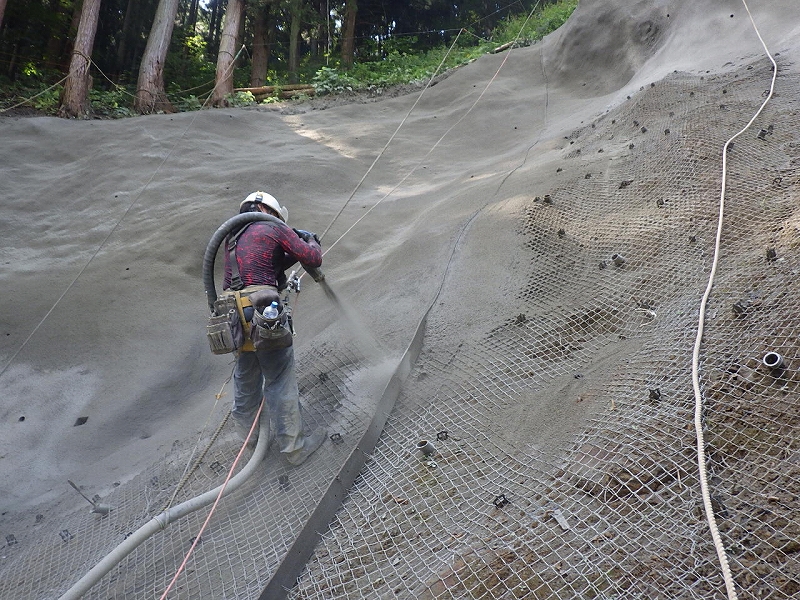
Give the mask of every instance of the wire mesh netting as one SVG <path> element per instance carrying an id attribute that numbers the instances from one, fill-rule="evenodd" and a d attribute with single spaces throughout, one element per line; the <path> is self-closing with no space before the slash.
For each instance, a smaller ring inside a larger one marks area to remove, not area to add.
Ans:
<path id="1" fill-rule="evenodd" d="M 516 214 L 516 289 L 487 316 L 481 343 L 461 339 L 450 311 L 435 304 L 429 316 L 424 349 L 405 385 L 373 454 L 290 596 L 294 598 L 724 598 L 722 575 L 703 510 L 698 481 L 691 362 L 701 296 L 711 266 L 720 190 L 720 149 L 758 109 L 772 73 L 764 59 L 729 73 L 704 77 L 678 73 L 645 88 L 620 107 L 570 134 L 559 157 L 546 165 L 522 165 L 494 198 Z M 796 307 L 800 218 L 796 205 L 800 144 L 799 79 L 789 64 L 779 69 L 778 94 L 729 152 L 729 179 L 720 263 L 708 310 L 700 367 L 712 502 L 741 598 L 792 598 L 800 591 L 800 554 L 797 342 L 800 328 Z M 262 472 L 220 503 L 171 598 L 257 598 L 372 418 L 376 400 L 360 388 L 370 366 L 345 334 L 297 357 L 308 426 L 324 424 L 339 437 L 299 472 L 282 466 L 273 449 Z M 240 444 L 227 424 L 216 439 L 178 440 L 165 459 L 101 500 L 114 508 L 106 515 L 78 511 L 56 517 L 33 514 L 6 543 L 0 565 L 0 598 L 56 598 L 126 537 L 166 507 L 221 484 Z M 97 599 L 160 596 L 194 541 L 207 512 L 201 510 L 159 532 L 122 561 L 84 597 Z M 560 169 L 560 185 L 550 190 L 536 187 L 538 168 Z M 769 369 L 761 360 L 770 351 L 784 360 Z M 435 450 L 428 456 L 417 447 L 426 440 Z"/>
<path id="2" fill-rule="evenodd" d="M 424 352 L 374 455 L 294 591 L 294 598 L 705 598 L 725 596 L 721 572 L 702 507 L 698 482 L 691 366 L 699 303 L 711 263 L 720 190 L 720 148 L 757 111 L 771 76 L 768 62 L 741 72 L 704 78 L 677 73 L 643 91 L 620 109 L 572 134 L 560 163 L 563 185 L 518 202 L 520 248 L 529 258 L 516 301 L 496 309 L 503 322 L 487 330 L 484 342 L 453 348 L 454 324 L 434 312 Z M 781 93 L 729 152 L 730 170 L 721 260 L 708 314 L 701 358 L 701 376 L 706 398 L 704 418 L 713 505 L 741 598 L 789 598 L 800 592 L 797 419 L 797 235 L 797 77 L 780 72 Z M 569 404 L 584 406 L 585 426 L 557 448 L 519 442 L 559 426 L 557 414 Z M 433 440 L 438 452 L 426 459 L 408 442 L 423 437 Z M 785 369 L 768 369 L 761 360 L 770 351 L 784 358 Z M 602 155 L 614 151 L 613 163 Z"/>
<path id="3" fill-rule="evenodd" d="M 163 511 L 223 483 L 243 441 L 230 420 L 225 421 L 229 403 L 219 405 L 210 421 L 224 424 L 216 436 L 210 430 L 199 440 L 176 441 L 164 459 L 130 482 L 121 484 L 101 502 L 112 509 L 106 514 L 93 514 L 88 509 L 66 515 L 33 514 L 5 550 L 0 589 L 1 598 L 56 598 L 133 532 Z M 223 498 L 193 554 L 185 574 L 171 597 L 200 597 L 233 598 L 257 597 L 351 449 L 346 444 L 327 444 L 319 458 L 300 469 L 293 469 L 280 460 L 274 445 L 259 476 L 250 478 L 236 493 Z M 330 431 L 351 433 L 363 430 L 371 415 L 352 401 L 360 397 L 358 363 L 364 360 L 349 347 L 319 348 L 316 354 L 301 360 L 310 365 L 299 382 L 302 396 L 306 400 L 305 423 L 309 429 L 325 424 Z M 136 549 L 83 597 L 90 598 L 160 597 L 189 550 L 208 513 L 207 509 L 189 514 Z M 246 451 L 239 468 L 253 452 Z"/>

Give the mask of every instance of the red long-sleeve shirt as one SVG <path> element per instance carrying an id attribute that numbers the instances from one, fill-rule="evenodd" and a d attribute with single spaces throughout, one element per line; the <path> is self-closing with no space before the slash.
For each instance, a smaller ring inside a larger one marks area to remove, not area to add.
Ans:
<path id="1" fill-rule="evenodd" d="M 322 263 L 321 247 L 314 241 L 306 242 L 298 236 L 296 232 L 286 225 L 264 221 L 258 221 L 250 224 L 238 240 L 235 254 L 243 286 L 258 285 L 268 285 L 280 287 L 285 283 L 284 271 L 297 262 L 310 267 L 319 267 Z M 225 251 L 225 272 L 223 289 L 230 289 L 231 279 L 230 254 Z"/>

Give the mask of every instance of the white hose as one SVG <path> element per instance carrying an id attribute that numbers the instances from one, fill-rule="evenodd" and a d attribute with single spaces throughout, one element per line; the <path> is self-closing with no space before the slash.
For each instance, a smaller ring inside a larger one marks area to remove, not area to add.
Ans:
<path id="1" fill-rule="evenodd" d="M 106 574 L 152 535 L 178 519 L 214 502 L 224 486 L 224 495 L 228 495 L 242 485 L 256 470 L 266 454 L 269 443 L 269 433 L 266 428 L 260 434 L 253 455 L 241 471 L 224 484 L 169 509 L 154 517 L 129 536 L 68 590 L 59 600 L 78 600 Z"/>
<path id="2" fill-rule="evenodd" d="M 762 38 L 753 19 L 745 0 L 742 0 L 755 31 L 773 67 L 773 75 L 768 96 L 744 128 L 729 139 L 725 144 L 722 151 L 722 177 L 718 221 L 712 265 L 706 289 L 701 301 L 697 333 L 692 358 L 692 378 L 695 400 L 695 424 L 699 477 L 705 513 L 722 571 L 729 600 L 739 600 L 736 591 L 726 552 L 717 525 L 712 506 L 707 475 L 702 417 L 703 402 L 699 378 L 699 356 L 705 321 L 706 307 L 713 285 L 718 263 L 722 230 L 727 179 L 727 155 L 730 144 L 750 127 L 772 97 L 777 73 L 777 65 Z"/>

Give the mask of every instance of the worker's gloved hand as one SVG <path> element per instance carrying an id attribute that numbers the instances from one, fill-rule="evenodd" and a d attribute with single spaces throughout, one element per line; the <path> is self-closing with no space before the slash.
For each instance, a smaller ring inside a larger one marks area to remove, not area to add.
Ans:
<path id="1" fill-rule="evenodd" d="M 307 243 L 314 241 L 318 244 L 320 244 L 320 240 L 316 233 L 298 229 L 293 229 L 297 235 Z"/>

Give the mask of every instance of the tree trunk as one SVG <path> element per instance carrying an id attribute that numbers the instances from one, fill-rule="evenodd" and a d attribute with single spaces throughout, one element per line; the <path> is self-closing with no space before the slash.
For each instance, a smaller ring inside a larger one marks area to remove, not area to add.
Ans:
<path id="1" fill-rule="evenodd" d="M 312 84 L 287 84 L 283 85 L 258 86 L 239 88 L 234 88 L 234 91 L 238 92 L 240 91 L 253 93 L 254 95 L 259 94 L 263 95 L 272 93 L 276 90 L 297 91 L 305 91 L 309 89 L 314 89 Z"/>
<path id="2" fill-rule="evenodd" d="M 266 78 L 271 51 L 269 31 L 269 22 L 271 10 L 271 6 L 269 2 L 265 5 L 257 8 L 254 17 L 254 31 L 250 86 L 255 87 L 263 86 L 266 82 Z"/>
<path id="3" fill-rule="evenodd" d="M 80 21 L 80 17 L 82 9 L 82 0 L 76 0 L 75 4 L 73 8 L 67 35 L 61 55 L 57 61 L 58 66 L 63 70 L 67 70 L 69 66 Z"/>
<path id="4" fill-rule="evenodd" d="M 2 28 L 3 17 L 7 0 L 0 0 L 0 31 Z"/>
<path id="5" fill-rule="evenodd" d="M 234 47 L 237 51 L 243 46 L 245 35 L 245 31 L 249 24 L 249 17 L 247 9 L 248 0 L 244 0 L 244 7 L 237 32 Z"/>
<path id="6" fill-rule="evenodd" d="M 325 32 L 326 21 L 329 16 L 326 12 L 326 4 L 325 0 L 315 0 L 313 3 L 313 9 L 316 15 L 316 23 L 313 27 L 309 41 L 310 45 L 311 56 L 315 58 L 320 58 L 321 54 L 327 51 Z"/>
<path id="7" fill-rule="evenodd" d="M 222 19 L 222 7 L 221 5 L 223 0 L 212 0 L 210 5 L 212 8 L 212 12 L 209 25 L 209 45 L 213 48 L 218 48 L 219 42 L 219 36 L 220 26 Z"/>
<path id="8" fill-rule="evenodd" d="M 289 44 L 288 77 L 290 83 L 297 83 L 298 79 L 298 68 L 299 64 L 298 53 L 299 37 L 301 21 L 301 0 L 292 0 L 290 6 L 290 15 Z"/>
<path id="9" fill-rule="evenodd" d="M 211 103 L 215 106 L 227 106 L 226 96 L 233 94 L 233 79 L 234 59 L 236 51 L 236 40 L 244 10 L 245 0 L 229 0 L 225 16 L 221 35 L 216 69 L 215 86 L 212 94 Z"/>
<path id="10" fill-rule="evenodd" d="M 126 58 L 129 42 L 131 36 L 132 14 L 133 8 L 135 4 L 135 0 L 128 0 L 127 6 L 123 22 L 122 30 L 119 37 L 120 41 L 117 50 L 117 55 L 116 59 L 117 71 L 121 73 L 123 71 L 126 64 Z"/>
<path id="11" fill-rule="evenodd" d="M 84 0 L 82 8 L 80 22 L 75 42 L 68 75 L 66 79 L 62 103 L 58 113 L 62 117 L 83 117 L 91 111 L 91 105 L 89 99 L 90 78 L 89 71 L 91 56 L 98 22 L 101 0 Z"/>
<path id="12" fill-rule="evenodd" d="M 16 67 L 16 62 L 18 57 L 19 49 L 19 42 L 16 42 L 13 46 L 9 61 L 9 65 L 6 73 L 9 78 L 13 80 Z"/>
<path id="13" fill-rule="evenodd" d="M 356 17 L 358 8 L 357 4 L 357 0 L 346 0 L 342 31 L 341 63 L 343 68 L 348 70 L 353 67 L 355 48 L 355 33 Z"/>
<path id="14" fill-rule="evenodd" d="M 265 99 L 277 96 L 279 99 L 291 99 L 306 96 L 314 96 L 316 92 L 314 87 L 306 87 L 299 90 L 286 90 L 278 92 L 273 92 L 265 94 L 253 94 L 255 100 L 259 102 Z"/>
<path id="15" fill-rule="evenodd" d="M 188 36 L 194 36 L 196 32 L 196 28 L 198 9 L 198 0 L 192 0 L 188 11 L 188 15 L 186 20 L 184 23 L 184 28 Z"/>
<path id="16" fill-rule="evenodd" d="M 50 0 L 49 12 L 55 16 L 53 23 L 48 36 L 47 48 L 43 57 L 46 64 L 55 64 L 63 57 L 66 35 L 68 32 L 64 30 L 61 23 L 67 20 L 62 18 L 67 12 L 59 0 Z M 2 29 L 2 13 L 6 0 L 0 0 L 0 29 Z"/>
<path id="17" fill-rule="evenodd" d="M 160 0 L 149 36 L 139 71 L 134 107 L 140 114 L 149 114 L 155 112 L 164 112 L 171 113 L 176 112 L 166 96 L 164 81 L 164 65 L 169 48 L 174 25 L 180 0 Z"/>

